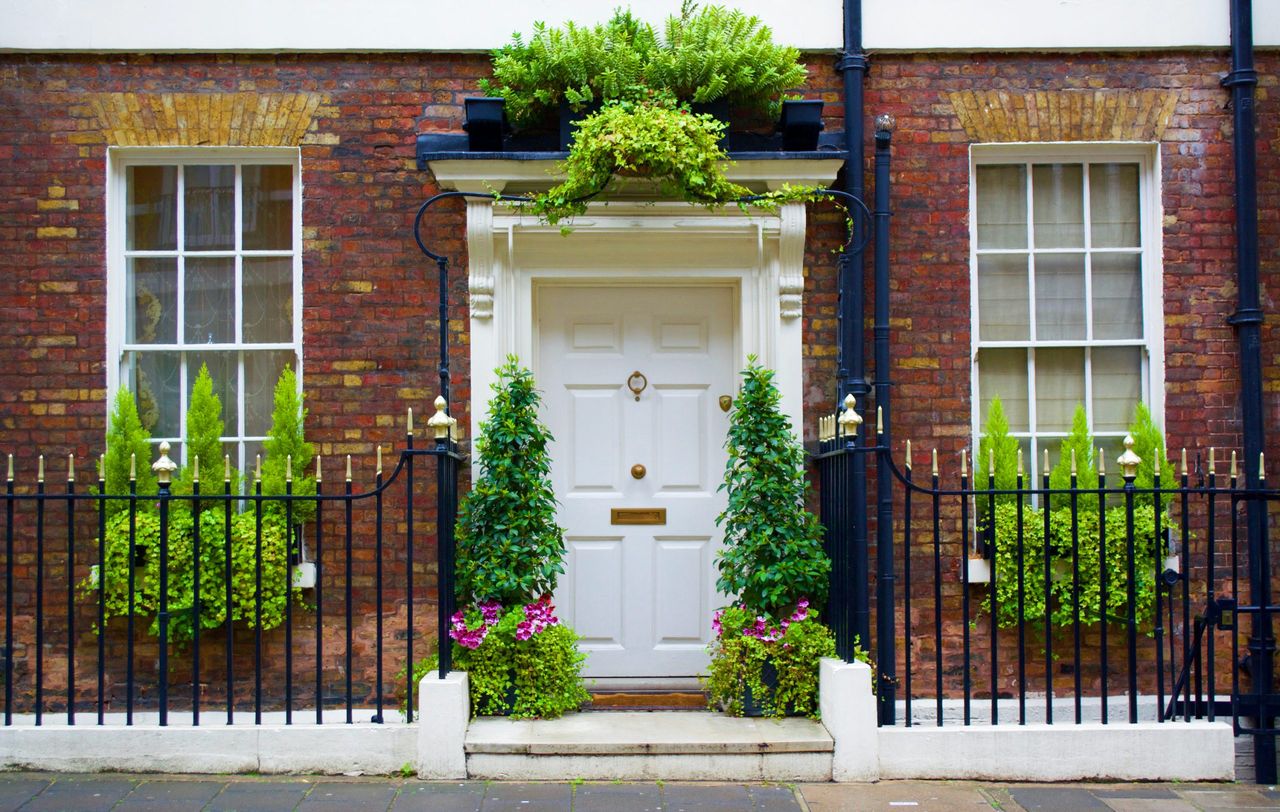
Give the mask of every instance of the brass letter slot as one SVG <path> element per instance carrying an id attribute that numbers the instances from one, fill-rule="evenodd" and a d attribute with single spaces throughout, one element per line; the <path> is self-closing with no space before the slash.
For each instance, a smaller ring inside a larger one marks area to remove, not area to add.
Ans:
<path id="1" fill-rule="evenodd" d="M 635 509 L 613 508 L 611 512 L 611 525 L 666 525 L 666 508 L 639 508 Z"/>

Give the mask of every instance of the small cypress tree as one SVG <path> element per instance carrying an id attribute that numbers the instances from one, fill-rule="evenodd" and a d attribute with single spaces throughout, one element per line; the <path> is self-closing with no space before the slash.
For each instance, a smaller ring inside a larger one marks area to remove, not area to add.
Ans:
<path id="1" fill-rule="evenodd" d="M 717 591 L 738 599 L 750 611 L 782 620 L 803 597 L 816 604 L 826 596 L 830 563 L 823 549 L 823 531 L 816 517 L 806 509 L 805 456 L 786 415 L 780 410 L 781 396 L 773 382 L 773 371 L 758 366 L 753 355 L 742 374 L 743 384 L 732 413 L 726 447 L 729 453 L 722 489 L 728 494 L 727 508 L 716 520 L 725 532 L 725 545 L 718 558 Z"/>
<path id="2" fill-rule="evenodd" d="M 1073 417 L 1071 433 L 1060 444 L 1058 463 L 1051 469 L 1050 486 L 1053 491 L 1068 491 L 1071 484 L 1071 457 L 1074 450 L 1076 469 L 1076 483 L 1079 490 L 1097 489 L 1098 478 L 1094 461 L 1094 442 L 1088 427 L 1087 415 L 1082 404 L 1077 404 Z M 1081 511 L 1088 509 L 1096 511 L 1098 497 L 1094 494 L 1080 494 L 1077 503 Z M 1055 493 L 1051 498 L 1051 508 L 1056 509 L 1070 506 L 1070 495 L 1066 493 Z"/>
<path id="3" fill-rule="evenodd" d="M 310 474 L 314 450 L 312 444 L 305 440 L 304 427 L 307 411 L 304 405 L 304 395 L 298 391 L 296 375 L 290 366 L 285 366 L 274 388 L 272 422 L 264 444 L 265 458 L 262 464 L 262 493 L 269 495 L 282 495 L 286 493 L 286 470 L 288 458 L 292 458 L 292 494 L 306 496 L 315 494 L 315 478 Z M 315 514 L 315 502 L 294 502 L 292 517 L 295 522 L 309 521 Z M 270 508 L 285 513 L 283 503 L 267 503 Z"/>
<path id="4" fill-rule="evenodd" d="M 188 464 L 183 467 L 174 485 L 174 493 L 188 493 L 192 491 L 193 461 L 199 457 L 202 481 L 222 481 L 224 453 L 221 439 L 224 429 L 221 399 L 214 393 L 212 381 L 207 365 L 202 364 L 191 392 L 186 417 L 185 453 Z M 232 477 L 236 483 L 236 474 L 233 468 Z"/>
<path id="5" fill-rule="evenodd" d="M 1139 490 L 1154 488 L 1154 474 L 1155 460 L 1159 459 L 1161 463 L 1161 476 L 1162 486 L 1166 488 L 1177 481 L 1173 468 L 1168 464 L 1163 433 L 1152 417 L 1150 410 L 1144 403 L 1139 402 L 1136 407 L 1133 421 L 1128 432 L 1134 439 L 1134 451 L 1141 459 L 1135 479 L 1135 485 Z M 1151 495 L 1139 494 L 1135 500 L 1138 505 L 1152 505 Z M 1172 494 L 1163 494 L 1161 500 L 1161 510 L 1167 512 Z"/>
<path id="6" fill-rule="evenodd" d="M 548 446 L 553 437 L 538 417 L 540 400 L 531 371 L 521 368 L 513 355 L 498 371 L 487 413 L 475 443 L 480 474 L 460 506 L 457 527 L 456 594 L 460 605 L 492 601 L 507 605 L 528 604 L 554 590 L 558 575 L 563 574 L 564 530 L 555 523 L 556 501 L 551 480 L 551 462 Z"/>
<path id="7" fill-rule="evenodd" d="M 1017 486 L 1017 460 L 1019 445 L 1018 439 L 1010 435 L 1008 422 L 999 397 L 994 397 L 990 405 L 977 457 L 973 461 L 973 486 L 977 489 L 985 489 L 989 483 L 990 460 L 993 452 L 995 464 L 995 489 L 1000 490 L 1014 490 Z M 977 501 L 979 516 L 984 518 L 988 508 L 988 499 L 979 497 Z M 1016 498 L 1012 493 L 996 497 L 996 503 L 1014 502 Z M 1032 486 L 1024 477 L 1024 486 Z"/>
<path id="8" fill-rule="evenodd" d="M 136 455 L 136 488 L 139 495 L 150 495 L 157 492 L 156 478 L 151 467 L 154 452 L 150 441 L 150 434 L 142 425 L 134 398 L 128 389 L 122 386 L 117 392 L 113 409 L 109 419 L 104 466 L 106 493 L 110 495 L 129 494 L 131 456 Z M 128 509 L 127 500 L 109 500 L 106 505 L 107 516 L 111 516 Z"/>

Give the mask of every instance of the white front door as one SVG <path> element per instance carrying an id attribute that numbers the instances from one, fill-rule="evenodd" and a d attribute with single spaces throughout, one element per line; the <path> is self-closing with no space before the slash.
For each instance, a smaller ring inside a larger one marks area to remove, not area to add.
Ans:
<path id="1" fill-rule="evenodd" d="M 614 287 L 543 286 L 536 289 L 537 354 L 533 366 L 545 398 L 545 418 L 554 436 L 553 473 L 561 526 L 566 527 L 567 566 L 555 596 L 560 616 L 582 636 L 581 648 L 588 654 L 585 674 L 598 677 L 689 677 L 705 670 L 712 612 L 721 602 L 715 592 L 715 554 L 721 542 L 715 519 L 723 507 L 724 441 L 729 422 L 719 398 L 737 392 L 733 362 L 735 295 L 728 286 Z"/>

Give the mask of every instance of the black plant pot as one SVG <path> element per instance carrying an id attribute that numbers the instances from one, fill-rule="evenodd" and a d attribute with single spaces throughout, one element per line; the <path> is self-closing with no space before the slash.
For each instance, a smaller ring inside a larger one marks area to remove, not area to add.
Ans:
<path id="1" fill-rule="evenodd" d="M 470 97 L 464 99 L 465 114 L 466 118 L 462 128 L 468 133 L 468 147 L 470 151 L 498 152 L 503 150 L 503 137 L 508 128 L 505 110 L 505 99 L 500 97 Z"/>
<path id="2" fill-rule="evenodd" d="M 579 110 L 574 111 L 567 100 L 561 99 L 559 107 L 559 149 L 568 150 L 579 122 L 584 118 L 597 112 L 601 109 L 601 103 L 595 102 L 580 106 Z"/>
<path id="3" fill-rule="evenodd" d="M 703 103 L 691 103 L 690 108 L 693 114 L 709 114 L 726 125 L 719 140 L 719 146 L 728 151 L 729 141 L 730 106 L 727 99 L 722 98 L 711 102 Z"/>
<path id="4" fill-rule="evenodd" d="M 760 699 L 754 696 L 751 687 L 747 684 L 743 698 L 743 715 L 747 717 L 764 717 L 764 707 Z M 764 688 L 768 691 L 770 696 L 776 695 L 778 684 L 778 676 L 776 667 L 771 661 L 766 660 L 761 669 L 761 682 Z M 797 715 L 793 704 L 784 709 L 784 715 L 789 716 Z"/>
<path id="5" fill-rule="evenodd" d="M 825 127 L 822 120 L 823 100 L 796 100 L 783 102 L 780 120 L 776 128 L 783 133 L 783 151 L 813 151 L 817 149 L 819 134 Z"/>

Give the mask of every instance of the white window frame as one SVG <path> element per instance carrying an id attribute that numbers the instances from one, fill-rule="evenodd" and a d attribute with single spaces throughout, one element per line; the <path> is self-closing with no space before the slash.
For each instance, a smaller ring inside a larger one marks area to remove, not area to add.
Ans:
<path id="1" fill-rule="evenodd" d="M 127 220 L 127 169 L 132 166 L 163 165 L 286 165 L 292 167 L 292 271 L 293 289 L 291 342 L 264 344 L 240 342 L 210 345 L 211 350 L 292 350 L 297 360 L 295 371 L 301 393 L 303 380 L 302 303 L 302 206 L 301 153 L 299 148 L 199 147 L 111 147 L 107 153 L 106 220 L 107 293 L 106 334 L 107 356 L 107 411 L 109 415 L 126 368 L 125 354 L 133 349 L 182 351 L 187 344 L 133 345 L 126 343 L 128 282 L 126 257 L 135 253 L 125 251 Z M 249 472 L 254 461 L 246 458 L 246 444 L 266 439 L 264 435 L 246 435 L 243 410 L 244 363 L 237 364 L 237 424 L 240 434 L 222 436 L 223 443 L 234 443 L 238 451 L 232 462 L 240 471 Z M 246 251 L 241 248 L 242 231 L 236 228 L 234 249 L 222 253 L 235 255 L 235 284 L 236 335 L 241 336 L 240 319 L 242 289 L 241 274 L 243 256 L 282 256 L 284 251 Z M 179 408 L 179 437 L 152 438 L 155 445 L 164 439 L 182 442 L 186 433 L 186 410 Z M 236 223 L 240 222 L 241 172 L 237 169 L 235 176 Z M 180 231 L 177 250 L 166 252 L 138 252 L 141 256 L 183 253 Z M 184 394 L 189 387 L 184 363 L 179 386 Z M 176 306 L 183 307 L 180 281 Z M 184 463 L 187 447 L 183 441 L 182 449 Z M 181 200 L 181 184 L 177 193 Z"/>
<path id="2" fill-rule="evenodd" d="M 1164 324 L 1162 250 L 1163 213 L 1160 192 L 1160 165 L 1158 144 L 1133 142 L 1059 142 L 1040 144 L 978 144 L 970 146 L 969 189 L 970 286 L 971 298 L 971 421 L 975 450 L 982 435 L 982 395 L 980 389 L 979 350 L 985 348 L 1028 348 L 1028 432 L 1010 431 L 1021 441 L 1030 436 L 1033 459 L 1025 461 L 1028 486 L 1039 482 L 1044 450 L 1036 446 L 1034 347 L 1089 347 L 1134 345 L 1133 340 L 1036 340 L 1032 331 L 1025 341 L 980 341 L 981 318 L 978 282 L 977 203 L 977 168 L 984 165 L 1027 164 L 1027 190 L 1028 208 L 1033 195 L 1030 164 L 1052 162 L 1078 164 L 1118 162 L 1139 164 L 1139 225 L 1142 292 L 1142 362 L 1140 394 L 1158 425 L 1164 428 Z M 1087 352 L 1084 380 L 1089 429 L 1093 433 L 1092 380 Z M 1085 169 L 1085 246 L 1089 245 L 1088 173 Z M 1085 299 L 1091 311 L 1090 274 L 1086 273 Z M 975 472 L 985 471 L 985 462 L 975 460 Z M 1034 301 L 1034 279 L 1029 278 L 1029 295 Z M 1066 433 L 1039 432 L 1039 436 L 1066 436 Z M 1028 276 L 1033 277 L 1035 263 L 1028 263 Z M 1118 472 L 1112 460 L 1107 460 L 1109 471 Z M 1035 251 L 1033 243 L 1028 241 L 1027 252 Z M 1058 463 L 1051 448 L 1051 465 Z M 1029 315 L 1034 320 L 1034 306 Z"/>

